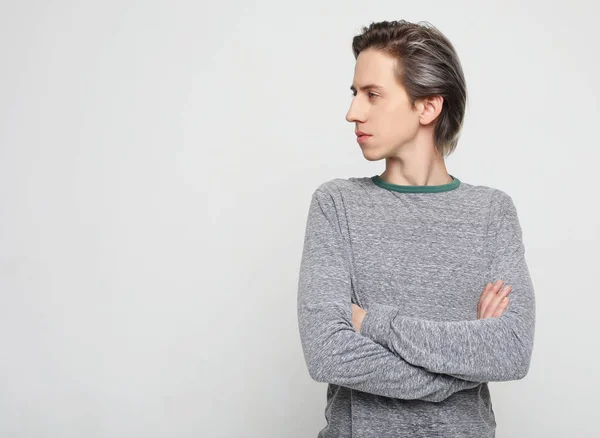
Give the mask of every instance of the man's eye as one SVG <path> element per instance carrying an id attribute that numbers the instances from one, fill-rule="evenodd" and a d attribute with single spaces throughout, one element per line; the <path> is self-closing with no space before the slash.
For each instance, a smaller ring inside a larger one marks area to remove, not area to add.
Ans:
<path id="1" fill-rule="evenodd" d="M 376 97 L 377 97 L 377 94 L 370 92 L 368 94 L 369 98 Z M 353 97 L 356 96 L 356 93 L 352 92 L 352 94 L 351 94 Z"/>

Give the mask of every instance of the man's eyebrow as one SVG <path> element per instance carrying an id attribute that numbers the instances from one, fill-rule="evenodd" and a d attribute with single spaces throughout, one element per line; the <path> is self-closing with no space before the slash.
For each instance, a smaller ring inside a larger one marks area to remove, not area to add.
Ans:
<path id="1" fill-rule="evenodd" d="M 368 85 L 361 86 L 360 89 L 361 91 L 374 89 L 382 91 L 383 89 L 384 88 L 380 86 L 375 84 L 366 84 Z M 351 91 L 356 92 L 356 89 L 353 84 L 350 87 Z"/>

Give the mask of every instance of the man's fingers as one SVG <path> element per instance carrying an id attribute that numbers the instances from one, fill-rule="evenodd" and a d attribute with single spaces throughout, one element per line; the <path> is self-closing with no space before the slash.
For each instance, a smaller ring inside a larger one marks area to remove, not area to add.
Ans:
<path id="1" fill-rule="evenodd" d="M 487 308 L 492 300 L 496 295 L 501 286 L 502 286 L 503 280 L 500 279 L 495 282 L 489 287 L 487 287 L 487 292 L 485 289 L 480 299 L 480 314 L 483 318 L 485 316 Z"/>
<path id="2" fill-rule="evenodd" d="M 483 313 L 482 309 L 483 311 L 484 309 L 482 307 L 484 298 L 492 285 L 492 283 L 488 282 L 485 287 L 481 295 L 477 305 L 478 317 L 479 318 Z"/>
<path id="3" fill-rule="evenodd" d="M 500 290 L 493 298 L 486 309 L 486 312 L 484 313 L 484 317 L 492 317 L 496 312 L 496 310 L 504 298 L 509 294 L 512 289 L 512 287 L 508 285 L 504 285 Z"/>
<path id="4" fill-rule="evenodd" d="M 499 303 L 492 317 L 496 317 L 496 318 L 501 316 L 508 305 L 509 303 L 509 298 L 505 296 Z"/>

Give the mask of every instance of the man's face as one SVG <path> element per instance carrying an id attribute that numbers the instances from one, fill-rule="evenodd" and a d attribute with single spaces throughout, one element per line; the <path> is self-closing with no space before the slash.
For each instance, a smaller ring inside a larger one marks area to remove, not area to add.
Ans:
<path id="1" fill-rule="evenodd" d="M 394 58 L 373 49 L 367 49 L 359 54 L 356 61 L 353 83 L 351 88 L 354 96 L 346 117 L 347 121 L 355 124 L 355 130 L 359 130 L 371 135 L 359 143 L 366 159 L 374 161 L 389 157 L 398 156 L 398 152 L 415 138 L 419 127 L 419 116 L 417 110 L 411 107 L 409 98 L 404 88 L 397 81 L 394 75 L 394 69 L 396 65 Z M 370 85 L 378 86 L 373 88 L 361 88 Z"/>

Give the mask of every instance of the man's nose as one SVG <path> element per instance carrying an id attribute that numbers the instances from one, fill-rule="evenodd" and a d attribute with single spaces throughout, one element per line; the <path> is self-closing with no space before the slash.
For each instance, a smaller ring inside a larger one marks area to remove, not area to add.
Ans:
<path id="1" fill-rule="evenodd" d="M 356 100 L 353 100 L 348 111 L 346 115 L 346 119 L 347 121 L 353 123 L 351 122 L 361 121 L 365 117 L 364 116 L 361 112 L 356 102 Z"/>

